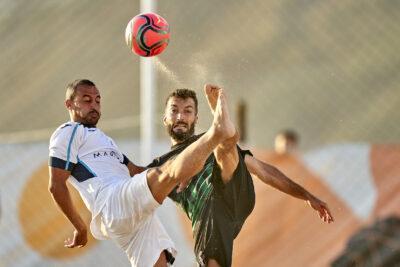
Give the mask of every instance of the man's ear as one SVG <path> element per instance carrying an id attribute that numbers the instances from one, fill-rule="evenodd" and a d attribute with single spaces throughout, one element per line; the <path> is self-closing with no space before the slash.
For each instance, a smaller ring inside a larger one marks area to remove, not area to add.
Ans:
<path id="1" fill-rule="evenodd" d="M 166 120 L 166 116 L 164 114 L 163 117 L 163 122 L 164 126 L 167 126 Z"/>
<path id="2" fill-rule="evenodd" d="M 70 110 L 72 105 L 72 101 L 70 99 L 66 99 L 68 100 L 65 100 L 65 105 L 68 110 Z"/>

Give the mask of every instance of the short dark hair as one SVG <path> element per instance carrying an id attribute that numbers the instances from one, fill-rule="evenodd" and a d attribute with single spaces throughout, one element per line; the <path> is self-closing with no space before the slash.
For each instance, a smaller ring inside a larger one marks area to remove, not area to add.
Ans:
<path id="1" fill-rule="evenodd" d="M 75 98 L 77 89 L 80 86 L 96 86 L 93 82 L 87 79 L 78 79 L 68 84 L 66 90 L 66 100 L 72 100 Z"/>
<path id="2" fill-rule="evenodd" d="M 293 141 L 291 142 L 297 143 L 299 140 L 299 136 L 296 131 L 295 131 L 291 129 L 285 129 L 281 131 L 277 134 L 283 136 L 288 140 Z"/>
<path id="3" fill-rule="evenodd" d="M 196 93 L 195 91 L 188 89 L 185 88 L 181 89 L 176 89 L 168 95 L 167 100 L 166 98 L 165 106 L 166 106 L 170 98 L 175 97 L 183 99 L 193 98 L 195 105 L 195 112 L 197 115 L 198 109 L 198 102 L 197 98 Z"/>

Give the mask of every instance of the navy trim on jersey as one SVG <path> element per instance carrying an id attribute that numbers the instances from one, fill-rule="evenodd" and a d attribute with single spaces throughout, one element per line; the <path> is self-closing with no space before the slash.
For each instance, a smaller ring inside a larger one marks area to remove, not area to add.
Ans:
<path id="1" fill-rule="evenodd" d="M 66 170 L 71 171 L 73 170 L 76 164 L 72 163 L 69 164 L 68 169 L 67 166 L 67 161 L 63 160 L 59 158 L 54 157 L 50 157 L 49 160 L 49 166 Z"/>
<path id="2" fill-rule="evenodd" d="M 63 125 L 63 127 L 62 125 L 60 129 L 62 129 L 66 127 L 72 126 L 72 124 L 67 123 Z"/>
<path id="3" fill-rule="evenodd" d="M 129 161 L 130 162 L 129 158 L 125 155 L 123 153 L 123 162 L 121 162 L 125 165 L 128 165 Z"/>
<path id="4" fill-rule="evenodd" d="M 91 177 L 96 177 L 97 175 L 91 170 L 89 166 L 88 166 L 82 161 L 78 158 L 78 164 L 80 164 L 84 166 L 87 170 L 88 171 L 94 176 Z"/>
<path id="5" fill-rule="evenodd" d="M 86 164 L 79 160 L 75 167 L 72 171 L 71 174 L 78 182 L 82 182 L 94 177 L 96 177 L 96 175 Z"/>
<path id="6" fill-rule="evenodd" d="M 76 164 L 75 164 L 71 162 L 69 164 L 68 169 L 66 169 L 67 161 L 54 157 L 50 157 L 49 160 L 49 166 L 66 170 L 70 171 L 72 176 L 79 182 L 82 182 L 97 176 L 85 163 L 78 159 L 78 163 Z"/>
<path id="7" fill-rule="evenodd" d="M 68 170 L 69 169 L 70 161 L 70 155 L 71 145 L 77 129 L 80 124 L 76 124 L 71 135 L 68 145 L 67 152 L 67 162 L 65 168 L 65 170 Z"/>

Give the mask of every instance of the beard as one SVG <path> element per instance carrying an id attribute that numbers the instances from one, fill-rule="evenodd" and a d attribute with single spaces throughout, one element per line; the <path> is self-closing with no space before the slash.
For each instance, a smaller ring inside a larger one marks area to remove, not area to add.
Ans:
<path id="1" fill-rule="evenodd" d="M 188 129 L 187 131 L 183 131 L 179 130 L 180 131 L 174 131 L 174 126 L 175 128 L 176 124 L 175 125 L 169 124 L 171 125 L 167 125 L 167 131 L 170 137 L 179 143 L 184 141 L 190 137 L 194 135 L 195 129 L 195 124 L 193 123 Z M 187 126 L 189 125 L 185 123 L 184 123 L 180 123 Z"/>
<path id="2" fill-rule="evenodd" d="M 101 116 L 101 114 L 95 110 L 91 110 L 83 119 L 83 124 L 84 124 L 91 127 L 95 127 Z"/>

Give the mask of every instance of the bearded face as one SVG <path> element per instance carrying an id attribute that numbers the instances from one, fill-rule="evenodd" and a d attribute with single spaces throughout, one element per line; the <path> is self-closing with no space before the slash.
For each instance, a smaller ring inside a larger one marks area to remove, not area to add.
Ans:
<path id="1" fill-rule="evenodd" d="M 89 126 L 96 126 L 97 123 L 101 116 L 101 109 L 100 98 L 101 100 L 100 94 L 98 90 L 95 86 L 79 86 L 75 96 L 73 100 L 66 100 L 66 106 L 70 113 L 71 119 L 73 121 L 79 122 Z"/>
<path id="2" fill-rule="evenodd" d="M 168 101 L 166 106 L 164 118 L 164 125 L 166 126 L 167 132 L 176 144 L 182 142 L 193 135 L 195 131 L 195 125 L 197 121 L 197 112 L 195 108 L 195 104 L 193 98 L 188 98 L 184 99 L 177 97 L 171 97 Z"/>
<path id="3" fill-rule="evenodd" d="M 183 122 L 179 122 L 175 124 L 169 124 L 165 127 L 167 127 L 167 131 L 171 138 L 178 142 L 179 143 L 185 141 L 185 140 L 193 135 L 195 131 L 195 124 L 188 125 L 188 124 Z"/>

